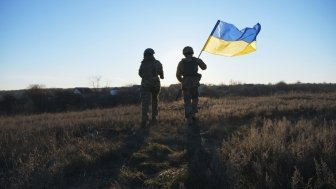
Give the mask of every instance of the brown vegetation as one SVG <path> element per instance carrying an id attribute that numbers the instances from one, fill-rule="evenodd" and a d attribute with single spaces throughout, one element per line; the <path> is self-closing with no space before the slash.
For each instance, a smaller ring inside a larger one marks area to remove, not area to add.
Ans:
<path id="1" fill-rule="evenodd" d="M 10 91 L 0 91 L 0 115 L 20 115 L 48 113 L 88 110 L 86 109 L 109 108 L 124 105 L 132 105 L 140 103 L 140 86 L 136 85 L 113 88 L 85 88 L 63 89 L 43 88 L 43 85 L 31 85 L 28 89 L 24 90 Z M 336 84 L 329 84 L 325 83 L 321 84 L 298 83 L 294 84 L 287 84 L 283 82 L 265 85 L 263 84 L 247 84 L 225 85 L 203 85 L 199 86 L 200 96 L 203 97 L 218 98 L 238 96 L 252 97 L 291 93 L 308 93 L 312 94 L 317 93 L 331 93 L 336 92 Z M 175 101 L 181 87 L 181 84 L 173 84 L 168 87 L 161 87 L 160 96 L 160 100 L 164 102 L 170 102 Z"/>
<path id="2" fill-rule="evenodd" d="M 76 112 L 30 115 L 25 116 L 21 115 L 0 117 L 0 188 L 200 188 L 331 188 L 336 187 L 335 177 L 336 173 L 336 93 L 291 93 L 254 97 L 242 97 L 200 98 L 199 122 L 188 128 L 183 117 L 182 101 L 159 104 L 160 112 L 157 124 L 145 129 L 140 127 L 140 107 L 136 105 L 120 106 L 108 109 L 99 109 Z"/>

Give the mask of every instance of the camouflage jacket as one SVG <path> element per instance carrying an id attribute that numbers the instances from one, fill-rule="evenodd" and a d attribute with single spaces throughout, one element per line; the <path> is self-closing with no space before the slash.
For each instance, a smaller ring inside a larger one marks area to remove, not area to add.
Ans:
<path id="1" fill-rule="evenodd" d="M 203 70 L 205 70 L 207 67 L 205 63 L 200 59 L 195 57 L 190 56 L 181 60 L 178 65 L 176 75 L 177 79 L 182 83 L 182 88 L 189 88 L 198 87 L 200 84 L 201 74 L 198 73 L 198 67 L 199 67 Z"/>
<path id="2" fill-rule="evenodd" d="M 160 88 L 160 80 L 158 76 L 162 79 L 164 78 L 163 70 L 162 65 L 159 61 L 153 58 L 151 59 L 144 59 L 141 63 L 139 70 L 139 75 L 142 79 L 141 84 L 142 86 L 151 87 L 159 86 Z"/>

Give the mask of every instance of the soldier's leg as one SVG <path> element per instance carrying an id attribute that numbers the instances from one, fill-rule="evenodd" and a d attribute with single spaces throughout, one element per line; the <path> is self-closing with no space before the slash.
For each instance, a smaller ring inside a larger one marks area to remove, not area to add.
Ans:
<path id="1" fill-rule="evenodd" d="M 148 114 L 150 98 L 150 92 L 146 89 L 142 87 L 141 88 L 141 103 L 142 111 L 141 109 L 142 113 L 142 121 L 145 122 L 148 120 Z"/>
<path id="2" fill-rule="evenodd" d="M 158 99 L 160 88 L 161 87 L 155 87 L 153 91 L 152 92 L 152 118 L 153 120 L 157 118 L 156 117 L 158 114 Z"/>
<path id="3" fill-rule="evenodd" d="M 195 117 L 195 115 L 198 111 L 198 99 L 199 95 L 198 91 L 198 87 L 195 87 L 191 89 L 191 93 L 192 103 L 191 101 L 192 107 L 192 116 Z"/>
<path id="4" fill-rule="evenodd" d="M 192 112 L 191 97 L 191 93 L 190 89 L 183 89 L 184 102 L 185 116 L 186 118 L 190 118 L 192 116 Z"/>

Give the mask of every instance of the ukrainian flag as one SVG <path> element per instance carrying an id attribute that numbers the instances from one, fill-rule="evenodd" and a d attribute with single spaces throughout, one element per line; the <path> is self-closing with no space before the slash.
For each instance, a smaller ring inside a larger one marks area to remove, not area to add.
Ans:
<path id="1" fill-rule="evenodd" d="M 228 56 L 237 56 L 247 54 L 252 52 L 256 50 L 256 38 L 261 28 L 260 24 L 258 23 L 252 28 L 245 28 L 241 30 L 237 29 L 234 25 L 227 23 L 218 20 L 206 43 L 203 48 L 203 52 L 204 51 L 214 54 Z"/>

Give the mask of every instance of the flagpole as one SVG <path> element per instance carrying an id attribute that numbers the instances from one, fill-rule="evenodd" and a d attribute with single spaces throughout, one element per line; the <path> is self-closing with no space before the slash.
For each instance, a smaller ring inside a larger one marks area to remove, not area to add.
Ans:
<path id="1" fill-rule="evenodd" d="M 200 50 L 200 54 L 198 55 L 198 59 L 199 58 L 207 44 L 212 34 L 213 34 L 217 27 L 220 22 L 220 20 L 218 20 L 215 25 L 212 31 L 208 37 L 201 51 Z"/>

